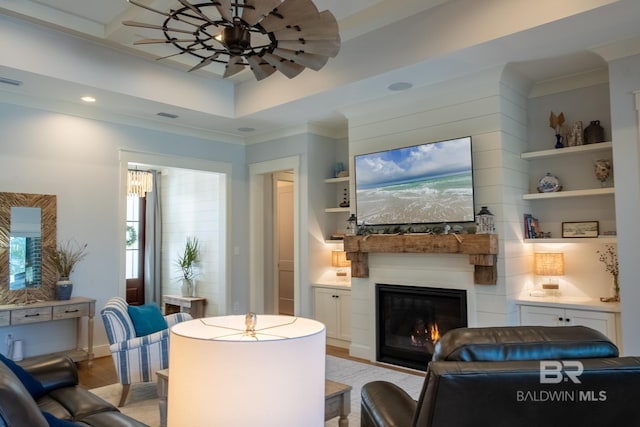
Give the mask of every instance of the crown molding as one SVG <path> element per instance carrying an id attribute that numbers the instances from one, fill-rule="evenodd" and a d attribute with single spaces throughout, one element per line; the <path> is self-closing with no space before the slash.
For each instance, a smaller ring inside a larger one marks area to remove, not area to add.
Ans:
<path id="1" fill-rule="evenodd" d="M 596 47 L 590 50 L 601 56 L 608 62 L 623 58 L 640 54 L 640 36 Z"/>
<path id="2" fill-rule="evenodd" d="M 608 84 L 609 80 L 608 69 L 604 68 L 591 70 L 580 73 L 568 75 L 557 78 L 541 81 L 534 84 L 529 93 L 528 97 L 533 98 L 569 91 L 587 87 L 595 86 L 601 84 Z"/>

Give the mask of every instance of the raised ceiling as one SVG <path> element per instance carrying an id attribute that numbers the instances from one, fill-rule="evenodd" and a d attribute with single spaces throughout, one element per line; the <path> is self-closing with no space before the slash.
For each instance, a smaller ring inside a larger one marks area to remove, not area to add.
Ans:
<path id="1" fill-rule="evenodd" d="M 0 84 L 0 93 L 4 101 L 40 106 L 67 112 L 135 124 L 182 131 L 215 139 L 239 142 L 258 138 L 238 129 L 255 128 L 253 135 L 262 135 L 298 125 L 316 124 L 329 128 L 344 128 L 346 119 L 341 112 L 355 105 L 387 95 L 389 84 L 402 81 L 417 87 L 432 84 L 485 69 L 511 64 L 525 77 L 534 82 L 606 67 L 606 60 L 594 53 L 604 46 L 640 38 L 640 1 L 631 0 L 462 0 L 314 0 L 319 10 L 330 10 L 338 20 L 342 42 L 341 52 L 319 71 L 306 70 L 293 80 L 274 75 L 260 82 L 247 70 L 230 79 L 221 79 L 221 67 L 208 66 L 191 73 L 186 73 L 197 61 L 180 56 L 167 60 L 155 59 L 176 52 L 166 45 L 133 45 L 135 40 L 158 36 L 158 31 L 124 26 L 122 20 L 160 23 L 158 15 L 120 0 L 0 0 L 0 77 L 23 81 L 21 86 Z M 167 11 L 181 6 L 176 0 L 138 0 L 156 9 Z M 90 109 L 78 102 L 79 96 L 88 92 L 99 99 Z M 176 119 L 156 116 L 160 112 L 178 115 Z"/>

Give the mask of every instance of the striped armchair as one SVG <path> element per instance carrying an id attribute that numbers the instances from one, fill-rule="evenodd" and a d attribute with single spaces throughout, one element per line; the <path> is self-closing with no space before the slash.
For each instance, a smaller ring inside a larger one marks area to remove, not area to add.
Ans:
<path id="1" fill-rule="evenodd" d="M 102 317 L 119 381 L 123 385 L 119 406 L 124 406 L 131 384 L 136 383 L 151 382 L 155 380 L 155 373 L 159 370 L 168 368 L 169 342 L 169 329 L 162 330 L 145 336 L 137 336 L 131 319 L 128 313 L 126 301 L 120 297 L 114 297 L 109 300 L 101 311 Z M 169 328 L 177 323 L 192 319 L 191 315 L 187 313 L 177 313 L 165 316 Z"/>

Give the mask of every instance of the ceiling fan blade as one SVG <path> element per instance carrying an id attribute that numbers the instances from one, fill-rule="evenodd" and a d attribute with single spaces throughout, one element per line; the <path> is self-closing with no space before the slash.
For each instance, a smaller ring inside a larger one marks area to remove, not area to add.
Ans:
<path id="1" fill-rule="evenodd" d="M 262 58 L 258 55 L 251 55 L 246 58 L 257 80 L 259 81 L 271 75 L 276 71 L 275 67 L 267 63 L 262 62 Z"/>
<path id="2" fill-rule="evenodd" d="M 272 52 L 276 55 L 316 71 L 320 70 L 328 61 L 328 56 L 324 56 L 301 52 L 295 52 L 295 51 L 277 48 Z"/>
<path id="3" fill-rule="evenodd" d="M 144 39 L 136 41 L 132 44 L 136 45 L 143 44 L 157 44 L 170 43 L 179 42 L 177 43 L 186 42 L 195 42 L 198 40 L 192 39 L 168 39 L 170 40 L 164 39 Z"/>
<path id="4" fill-rule="evenodd" d="M 231 4 L 231 0 L 211 0 L 220 14 L 223 19 L 229 22 L 233 22 L 233 9 Z"/>
<path id="5" fill-rule="evenodd" d="M 187 53 L 191 53 L 197 51 L 197 49 L 186 49 L 179 52 L 165 56 L 156 58 L 156 60 L 161 60 L 170 58 L 176 56 L 181 55 Z"/>
<path id="6" fill-rule="evenodd" d="M 339 42 L 339 31 L 337 22 L 332 13 L 327 10 L 315 16 L 305 17 L 289 27 L 273 32 L 277 40 L 297 40 L 299 39 L 312 40 L 337 39 Z"/>
<path id="7" fill-rule="evenodd" d="M 202 61 L 187 71 L 191 72 L 199 69 L 207 65 L 208 65 L 216 59 L 219 55 L 219 53 L 215 53 L 215 54 L 202 60 Z"/>
<path id="8" fill-rule="evenodd" d="M 155 29 L 165 31 L 177 32 L 189 34 L 194 34 L 193 31 L 184 30 L 170 27 L 164 27 L 160 25 L 150 24 L 140 22 L 132 21 L 123 21 L 122 24 L 128 26 Z"/>
<path id="9" fill-rule="evenodd" d="M 137 6 L 148 10 L 161 15 L 167 17 L 171 16 L 167 13 L 157 10 L 145 5 L 134 0 L 127 0 L 128 2 Z"/>
<path id="10" fill-rule="evenodd" d="M 304 66 L 294 63 L 290 61 L 269 53 L 265 53 L 263 56 L 263 59 L 275 67 L 286 76 L 291 79 L 295 77 L 301 73 L 305 68 Z"/>
<path id="11" fill-rule="evenodd" d="M 308 41 L 302 40 L 283 40 L 278 42 L 278 47 L 280 48 L 312 54 L 334 57 L 336 56 L 340 49 L 340 42 L 337 40 L 312 40 Z"/>
<path id="12" fill-rule="evenodd" d="M 226 78 L 231 76 L 243 70 L 244 68 L 241 56 L 232 56 L 225 67 L 225 71 L 223 77 Z"/>
<path id="13" fill-rule="evenodd" d="M 197 7 L 193 5 L 186 0 L 178 0 L 181 4 L 189 9 L 200 17 L 205 21 L 211 23 L 213 23 L 211 19 L 200 11 Z"/>
<path id="14" fill-rule="evenodd" d="M 299 20 L 309 15 L 314 16 L 319 12 L 312 0 L 285 0 L 282 4 L 277 7 L 276 11 L 282 18 L 274 14 L 271 14 L 264 18 L 260 23 L 264 29 L 270 32 L 285 28 L 288 25 L 294 25 Z"/>
<path id="15" fill-rule="evenodd" d="M 245 0 L 245 6 L 242 12 L 242 19 L 250 25 L 253 26 L 259 22 L 279 5 L 284 1 L 282 0 Z"/>

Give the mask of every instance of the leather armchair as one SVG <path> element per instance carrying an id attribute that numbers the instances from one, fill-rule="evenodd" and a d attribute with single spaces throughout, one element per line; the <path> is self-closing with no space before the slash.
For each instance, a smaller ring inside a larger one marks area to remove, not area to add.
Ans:
<path id="1" fill-rule="evenodd" d="M 101 311 L 101 314 L 106 331 L 119 382 L 123 385 L 121 397 L 118 406 L 124 406 L 131 384 L 155 381 L 155 373 L 159 370 L 168 369 L 169 351 L 169 328 L 177 323 L 193 319 L 189 313 L 176 313 L 164 316 L 168 324 L 168 328 L 145 336 L 136 336 L 134 325 L 128 313 L 126 301 L 120 297 L 114 297 L 109 300 Z"/>
<path id="2" fill-rule="evenodd" d="M 429 364 L 420 398 L 416 402 L 397 385 L 382 381 L 369 382 L 361 389 L 361 427 L 434 427 L 499 426 L 538 427 L 543 425 L 564 427 L 590 425 L 597 426 L 640 425 L 640 409 L 634 398 L 640 384 L 640 357 L 618 357 L 618 348 L 602 334 L 589 328 L 577 326 L 573 327 L 533 327 L 463 328 L 450 331 L 442 337 Z"/>

